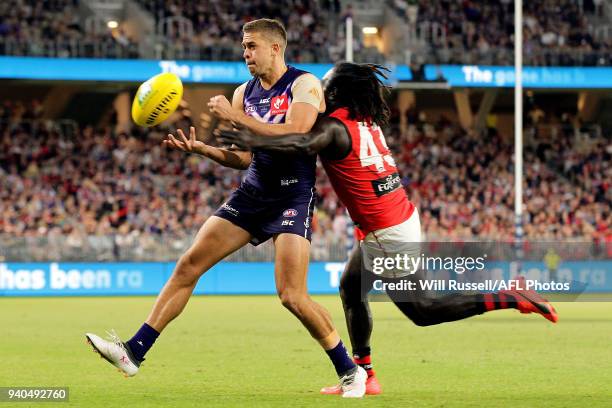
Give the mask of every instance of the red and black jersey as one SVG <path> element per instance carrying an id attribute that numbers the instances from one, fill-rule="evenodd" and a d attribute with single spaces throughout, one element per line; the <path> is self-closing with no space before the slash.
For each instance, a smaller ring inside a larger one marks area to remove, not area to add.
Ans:
<path id="1" fill-rule="evenodd" d="M 341 108 L 331 113 L 330 117 L 340 120 L 348 130 L 352 145 L 350 151 L 347 156 L 339 160 L 331 160 L 322 158 L 322 163 L 339 198 L 347 208 L 351 217 L 361 231 L 366 234 L 372 231 L 400 224 L 408 219 L 414 211 L 415 207 L 406 197 L 397 168 L 388 148 L 382 130 L 375 124 L 350 120 L 347 108 Z"/>

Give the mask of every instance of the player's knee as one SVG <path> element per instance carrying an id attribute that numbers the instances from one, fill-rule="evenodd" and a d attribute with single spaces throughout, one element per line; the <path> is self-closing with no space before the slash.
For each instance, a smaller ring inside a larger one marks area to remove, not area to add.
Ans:
<path id="1" fill-rule="evenodd" d="M 361 302 L 362 300 L 360 283 L 360 279 L 355 279 L 351 277 L 342 277 L 340 281 L 339 290 L 342 301 L 346 304 L 353 304 L 357 302 Z"/>
<path id="2" fill-rule="evenodd" d="M 412 322 L 416 325 L 421 327 L 430 326 L 434 324 L 435 324 L 432 320 L 426 317 L 420 315 L 416 315 L 411 317 Z"/>
<path id="3" fill-rule="evenodd" d="M 427 304 L 423 304 L 420 302 L 415 300 L 409 302 L 393 301 L 396 305 L 404 315 L 410 319 L 415 325 L 423 327 L 432 325 L 436 324 L 435 320 L 428 316 L 428 312 L 429 308 Z"/>
<path id="4" fill-rule="evenodd" d="M 361 301 L 360 297 L 359 296 L 359 291 L 355 292 L 353 289 L 341 286 L 340 287 L 339 292 L 343 303 L 347 305 L 349 305 L 357 303 Z"/>
<path id="5" fill-rule="evenodd" d="M 292 290 L 281 290 L 278 294 L 282 305 L 290 311 L 295 314 L 299 314 L 303 304 L 306 299 L 306 294 L 298 291 Z"/>
<path id="6" fill-rule="evenodd" d="M 173 275 L 174 279 L 187 286 L 190 285 L 195 284 L 201 274 L 199 267 L 195 261 L 192 254 L 188 251 L 180 257 L 178 261 L 175 269 Z"/>
<path id="7" fill-rule="evenodd" d="M 414 310 L 410 317 L 414 324 L 421 327 L 430 326 L 439 323 L 432 314 L 433 312 L 430 302 L 425 302 L 422 304 L 417 301 L 414 306 Z"/>

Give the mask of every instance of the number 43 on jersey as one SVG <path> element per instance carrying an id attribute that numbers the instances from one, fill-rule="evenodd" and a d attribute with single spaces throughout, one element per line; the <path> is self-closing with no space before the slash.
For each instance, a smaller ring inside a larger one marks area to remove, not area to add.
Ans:
<path id="1" fill-rule="evenodd" d="M 396 165 L 390 153 L 382 131 L 375 123 L 370 128 L 365 122 L 359 122 L 358 124 L 360 139 L 360 145 L 359 156 L 362 167 L 375 166 L 377 172 L 382 173 L 389 169 L 385 169 L 385 162 L 394 169 Z M 372 134 L 371 130 L 377 133 L 377 138 Z"/>

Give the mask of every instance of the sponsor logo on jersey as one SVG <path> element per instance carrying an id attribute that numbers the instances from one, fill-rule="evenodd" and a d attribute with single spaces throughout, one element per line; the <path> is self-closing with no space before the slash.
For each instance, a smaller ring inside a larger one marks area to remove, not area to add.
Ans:
<path id="1" fill-rule="evenodd" d="M 262 98 L 261 100 L 260 98 L 259 104 L 269 103 L 270 102 L 270 98 Z"/>
<path id="2" fill-rule="evenodd" d="M 281 226 L 293 226 L 295 221 L 293 220 L 283 220 L 281 224 Z"/>
<path id="3" fill-rule="evenodd" d="M 283 114 L 287 112 L 289 107 L 288 96 L 285 94 L 282 95 L 278 96 L 272 98 L 271 101 L 271 111 L 270 111 L 272 115 Z"/>
<path id="4" fill-rule="evenodd" d="M 290 179 L 281 179 L 281 186 L 289 186 L 290 184 L 294 184 L 299 182 L 300 181 L 296 178 L 292 178 Z"/>
<path id="5" fill-rule="evenodd" d="M 226 211 L 235 216 L 237 216 L 239 215 L 239 211 L 230 206 L 229 204 L 225 203 L 222 205 L 222 209 L 226 210 Z"/>
<path id="6" fill-rule="evenodd" d="M 294 217 L 298 215 L 298 211 L 294 209 L 288 209 L 284 211 L 283 214 L 284 217 Z"/>
<path id="7" fill-rule="evenodd" d="M 400 177 L 398 173 L 393 173 L 385 177 L 371 181 L 375 194 L 379 197 L 392 192 L 401 187 L 401 181 Z"/>

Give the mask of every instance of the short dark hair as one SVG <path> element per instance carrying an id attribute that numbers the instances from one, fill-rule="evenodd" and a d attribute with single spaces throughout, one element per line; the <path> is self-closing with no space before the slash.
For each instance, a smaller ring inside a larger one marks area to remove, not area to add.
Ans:
<path id="1" fill-rule="evenodd" d="M 271 35 L 277 37 L 282 40 L 282 44 L 283 48 L 287 46 L 287 35 L 286 30 L 284 26 L 280 21 L 266 18 L 254 20 L 248 22 L 244 24 L 242 29 L 243 33 L 252 32 L 261 32 L 267 35 Z"/>
<path id="2" fill-rule="evenodd" d="M 389 108 L 385 100 L 385 95 L 389 89 L 382 81 L 388 78 L 383 71 L 391 72 L 386 68 L 377 64 L 360 64 L 345 62 L 341 62 L 336 64 L 330 77 L 327 81 L 325 88 L 326 97 L 330 103 L 330 108 L 345 107 L 349 110 L 349 119 L 361 121 L 371 121 L 380 126 L 384 126 L 388 123 L 389 115 Z"/>

